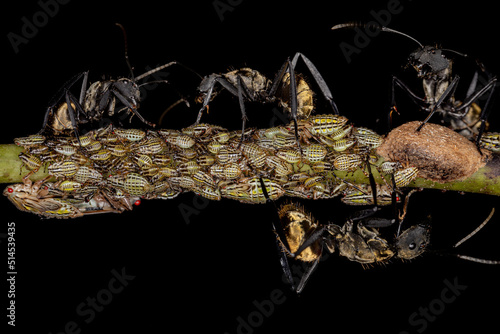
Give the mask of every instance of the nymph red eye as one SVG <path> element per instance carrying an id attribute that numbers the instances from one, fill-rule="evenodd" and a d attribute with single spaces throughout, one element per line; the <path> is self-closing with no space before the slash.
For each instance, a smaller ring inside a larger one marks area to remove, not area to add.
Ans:
<path id="1" fill-rule="evenodd" d="M 14 189 L 9 187 L 7 190 L 9 193 L 13 193 L 14 191 Z"/>
<path id="2" fill-rule="evenodd" d="M 136 200 L 134 203 L 135 206 L 139 206 L 141 204 L 141 200 Z"/>

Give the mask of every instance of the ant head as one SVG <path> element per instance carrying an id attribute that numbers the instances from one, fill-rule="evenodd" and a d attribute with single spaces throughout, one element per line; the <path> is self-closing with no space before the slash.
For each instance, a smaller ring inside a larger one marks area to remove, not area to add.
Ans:
<path id="1" fill-rule="evenodd" d="M 120 78 L 114 82 L 113 87 L 118 92 L 125 97 L 126 100 L 130 102 L 133 106 L 137 108 L 139 104 L 140 100 L 140 90 L 138 86 L 135 81 L 127 78 Z"/>
<path id="2" fill-rule="evenodd" d="M 450 62 L 443 53 L 441 49 L 431 46 L 425 46 L 418 49 L 411 53 L 408 60 L 409 64 L 418 72 L 418 76 L 421 78 L 432 76 L 446 69 L 450 66 Z"/>
<path id="3" fill-rule="evenodd" d="M 199 95 L 195 98 L 196 103 L 203 103 L 207 95 L 210 94 L 210 100 L 211 102 L 218 93 L 218 89 L 217 91 L 215 83 L 219 76 L 219 75 L 214 73 L 214 74 L 209 75 L 204 77 L 198 87 Z"/>
<path id="4" fill-rule="evenodd" d="M 409 65 L 415 68 L 420 78 L 426 78 L 433 76 L 446 69 L 450 66 L 450 62 L 442 52 L 443 51 L 450 51 L 463 56 L 467 56 L 452 50 L 442 49 L 431 46 L 425 46 L 411 36 L 396 30 L 382 26 L 370 24 L 351 23 L 339 24 L 331 28 L 334 30 L 344 28 L 357 28 L 362 27 L 366 29 L 368 28 L 400 35 L 418 44 L 420 48 L 409 55 Z"/>
<path id="5" fill-rule="evenodd" d="M 420 255 L 425 251 L 426 247 L 429 243 L 430 239 L 430 225 L 424 224 L 418 224 L 412 226 L 406 230 L 401 233 L 397 239 L 395 244 L 398 257 L 405 260 L 412 259 Z"/>

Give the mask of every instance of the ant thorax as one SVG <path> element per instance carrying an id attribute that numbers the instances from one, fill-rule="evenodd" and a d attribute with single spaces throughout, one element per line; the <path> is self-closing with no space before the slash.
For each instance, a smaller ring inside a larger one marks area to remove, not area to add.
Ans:
<path id="1" fill-rule="evenodd" d="M 427 101 L 431 107 L 435 105 L 439 99 L 448 88 L 451 81 L 452 65 L 451 60 L 448 67 L 438 72 L 434 72 L 426 75 L 424 78 L 422 83 L 425 96 Z"/>

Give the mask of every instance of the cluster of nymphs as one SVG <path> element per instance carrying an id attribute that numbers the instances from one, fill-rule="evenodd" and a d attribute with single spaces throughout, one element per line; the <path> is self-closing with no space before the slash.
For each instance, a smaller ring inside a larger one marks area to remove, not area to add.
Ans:
<path id="1" fill-rule="evenodd" d="M 500 133 L 498 132 L 486 132 L 488 133 L 484 133 L 480 139 L 480 146 L 483 148 L 490 150 L 490 151 L 500 153 Z"/>
<path id="2" fill-rule="evenodd" d="M 266 197 L 262 188 L 261 179 L 271 200 L 284 196 L 317 199 L 327 199 L 343 194 L 343 202 L 354 205 L 375 204 L 370 185 L 354 184 L 335 176 L 335 171 L 352 172 L 369 164 L 375 165 L 381 173 L 394 175 L 394 184 L 376 185 L 378 205 L 390 204 L 393 188 L 404 187 L 416 177 L 418 170 L 414 167 L 388 162 L 377 164 L 378 159 L 374 151 L 384 140 L 370 129 L 355 127 L 343 116 L 331 115 L 317 115 L 298 122 L 298 137 L 295 136 L 293 125 L 276 127 L 262 130 L 252 128 L 244 131 L 230 131 L 215 125 L 199 124 L 180 130 L 153 130 L 125 129 L 108 127 L 95 130 L 79 137 L 34 135 L 15 139 L 15 143 L 25 149 L 19 155 L 24 167 L 31 171 L 21 184 L 7 186 L 4 193 L 20 209 L 50 217 L 64 218 L 96 213 L 128 211 L 142 199 L 171 199 L 184 192 L 193 192 L 210 200 L 233 199 L 246 203 L 266 203 Z M 49 174 L 47 178 L 32 184 L 28 177 L 40 168 L 45 168 Z"/>

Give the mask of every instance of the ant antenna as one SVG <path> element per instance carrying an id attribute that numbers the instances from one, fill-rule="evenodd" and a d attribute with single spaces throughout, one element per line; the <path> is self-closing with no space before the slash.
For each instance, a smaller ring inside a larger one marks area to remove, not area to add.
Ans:
<path id="1" fill-rule="evenodd" d="M 163 69 L 173 65 L 179 65 L 184 68 L 198 76 L 201 80 L 202 79 L 201 75 L 192 69 L 186 66 L 175 61 L 163 65 L 153 69 L 134 78 L 133 69 L 129 61 L 128 52 L 128 42 L 126 31 L 123 25 L 119 23 L 114 24 L 119 27 L 122 31 L 124 40 L 124 53 L 126 62 L 130 72 L 132 81 L 137 82 L 142 79 L 155 73 Z"/>
<path id="2" fill-rule="evenodd" d="M 456 243 L 453 247 L 454 248 L 458 247 L 460 245 L 466 241 L 482 229 L 489 221 L 492 217 L 495 211 L 495 208 L 493 208 L 490 214 L 483 223 L 482 223 L 473 231 Z"/>
<path id="3" fill-rule="evenodd" d="M 448 52 L 454 53 L 462 57 L 467 58 L 468 58 L 468 55 L 464 53 L 459 52 L 451 49 L 446 49 L 442 48 L 441 50 L 447 52 Z"/>
<path id="4" fill-rule="evenodd" d="M 500 265 L 500 260 L 490 260 L 473 257 L 465 255 L 457 254 L 448 254 L 456 257 L 460 259 L 469 261 L 483 264 L 496 265 Z M 478 232 L 489 222 L 493 215 L 495 211 L 495 208 L 493 208 L 490 214 L 485 220 L 483 223 L 482 223 L 473 231 L 456 243 L 453 247 L 454 248 L 458 247 L 460 245 L 476 234 Z"/>
<path id="5" fill-rule="evenodd" d="M 178 104 L 183 103 L 189 108 L 190 106 L 189 101 L 183 97 L 181 95 L 181 98 L 169 106 L 161 115 L 159 119 L 158 124 L 161 125 L 166 114 L 172 109 L 178 105 Z"/>
<path id="6" fill-rule="evenodd" d="M 115 23 L 115 25 L 119 27 L 122 31 L 124 40 L 124 53 L 126 62 L 128 67 L 131 74 L 131 78 L 134 82 L 134 77 L 133 70 L 128 57 L 128 47 L 127 36 L 126 31 L 122 24 L 118 23 Z"/>
<path id="7" fill-rule="evenodd" d="M 331 30 L 343 29 L 344 28 L 370 28 L 374 28 L 381 31 L 393 33 L 401 35 L 416 42 L 420 47 L 420 48 L 424 48 L 424 46 L 417 40 L 409 35 L 393 29 L 391 29 L 387 27 L 374 24 L 366 24 L 355 22 L 350 22 L 348 23 L 338 24 L 332 27 Z"/>
<path id="8" fill-rule="evenodd" d="M 396 205 L 396 212 L 397 216 L 396 216 L 399 221 L 396 237 L 399 237 L 401 231 L 401 227 L 403 223 L 406 216 L 410 197 L 416 192 L 418 191 L 422 191 L 422 188 L 416 188 L 412 190 L 406 195 L 403 207 L 403 211 L 404 212 L 400 213 Z M 391 176 L 394 181 L 394 177 L 392 173 Z"/>
<path id="9" fill-rule="evenodd" d="M 500 260 L 490 260 L 478 258 L 473 257 L 464 255 L 456 254 L 455 256 L 460 259 L 478 263 L 483 264 L 496 265 L 500 265 Z"/>
<path id="10" fill-rule="evenodd" d="M 201 79 L 203 78 L 201 75 L 194 70 L 176 61 L 173 61 L 166 64 L 159 66 L 144 73 L 136 77 L 134 80 L 136 82 L 157 72 L 165 68 L 169 67 L 173 65 L 177 65 L 189 71 L 197 76 Z"/>

